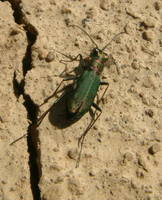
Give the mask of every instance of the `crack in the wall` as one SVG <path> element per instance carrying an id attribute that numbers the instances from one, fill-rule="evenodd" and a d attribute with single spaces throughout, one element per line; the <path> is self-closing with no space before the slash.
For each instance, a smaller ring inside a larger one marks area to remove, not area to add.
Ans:
<path id="1" fill-rule="evenodd" d="M 39 106 L 34 103 L 29 95 L 25 94 L 24 88 L 25 86 L 25 76 L 28 71 L 32 68 L 32 46 L 35 42 L 37 38 L 38 33 L 34 26 L 29 23 L 25 20 L 24 21 L 24 16 L 20 5 L 21 1 L 13 0 L 5 0 L 9 2 L 10 2 L 11 6 L 13 10 L 13 15 L 16 23 L 19 24 L 23 24 L 24 30 L 26 33 L 26 35 L 28 42 L 25 55 L 22 61 L 23 69 L 22 68 L 23 72 L 24 79 L 19 83 L 16 78 L 16 72 L 14 73 L 13 78 L 13 87 L 15 95 L 17 98 L 21 95 L 23 95 L 24 101 L 24 105 L 27 111 L 28 118 L 31 122 L 31 123 L 28 128 L 27 133 L 27 143 L 28 147 L 29 159 L 30 176 L 30 180 L 31 188 L 34 200 L 41 200 L 40 190 L 38 186 L 41 174 L 40 153 L 38 146 L 39 140 L 38 136 L 38 132 L 35 127 L 37 120 L 38 111 L 38 107 Z"/>
<path id="2" fill-rule="evenodd" d="M 14 72 L 13 79 L 12 83 L 13 81 L 13 87 L 14 93 L 17 99 L 18 98 L 19 98 L 20 95 L 24 93 L 24 91 L 25 81 L 23 80 L 22 79 L 20 83 L 19 83 L 16 78 L 16 72 Z"/>
<path id="3" fill-rule="evenodd" d="M 29 156 L 30 177 L 31 189 L 32 189 L 33 197 L 34 200 L 41 200 L 39 186 L 38 186 L 41 174 L 40 154 L 40 151 L 38 147 L 39 142 L 38 133 L 37 129 L 35 127 L 37 120 L 38 107 L 32 100 L 29 95 L 24 94 L 23 96 L 25 100 L 24 105 L 26 109 L 28 112 L 28 119 L 31 120 L 32 124 L 29 125 L 27 133 L 27 140 Z"/>

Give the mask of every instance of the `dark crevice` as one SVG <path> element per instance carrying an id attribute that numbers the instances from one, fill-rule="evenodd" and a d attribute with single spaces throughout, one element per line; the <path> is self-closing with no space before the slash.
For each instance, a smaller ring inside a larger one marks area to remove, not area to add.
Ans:
<path id="1" fill-rule="evenodd" d="M 32 100 L 29 95 L 25 95 L 25 93 L 23 96 L 25 100 L 24 105 L 26 109 L 28 112 L 28 118 L 32 123 L 29 125 L 27 133 L 27 141 L 28 147 L 29 159 L 30 175 L 31 188 L 33 195 L 33 199 L 36 200 L 41 200 L 40 194 L 40 190 L 38 185 L 40 180 L 41 172 L 40 156 L 40 152 L 38 146 L 39 143 L 38 132 L 35 127 L 36 121 L 37 121 L 38 107 Z"/>
<path id="2" fill-rule="evenodd" d="M 26 27 L 26 30 L 28 30 L 26 33 L 28 41 L 28 44 L 25 56 L 23 60 L 23 75 L 25 76 L 28 70 L 30 70 L 32 67 L 32 49 L 31 49 L 33 44 L 35 43 L 37 35 L 37 33 L 34 29 L 29 31 L 29 27 Z M 31 29 L 31 26 L 30 27 Z"/>
<path id="3" fill-rule="evenodd" d="M 20 98 L 18 97 L 22 94 L 24 94 L 24 90 L 25 82 L 23 79 L 19 84 L 16 78 L 16 72 L 14 72 L 13 81 L 13 87 L 14 93 L 17 99 L 18 98 Z"/>
<path id="4" fill-rule="evenodd" d="M 10 3 L 13 10 L 13 15 L 16 23 L 19 24 L 23 24 L 24 30 L 26 33 L 26 35 L 28 42 L 25 55 L 22 61 L 23 72 L 24 78 L 21 82 L 18 82 L 16 78 L 16 72 L 14 73 L 13 78 L 13 89 L 16 97 L 19 98 L 20 95 L 23 95 L 24 101 L 23 105 L 24 105 L 27 111 L 28 118 L 31 122 L 31 123 L 28 128 L 27 133 L 27 142 L 28 148 L 29 158 L 30 178 L 31 188 L 34 200 L 41 200 L 41 196 L 39 186 L 38 186 L 41 175 L 40 153 L 38 146 L 39 143 L 38 132 L 36 128 L 37 117 L 38 113 L 38 105 L 35 104 L 29 95 L 25 94 L 24 88 L 25 86 L 25 76 L 27 72 L 31 69 L 32 69 L 32 46 L 35 42 L 37 38 L 38 33 L 34 26 L 28 23 L 24 16 L 20 6 L 21 0 L 17 1 L 18 0 L 8 0 Z"/>

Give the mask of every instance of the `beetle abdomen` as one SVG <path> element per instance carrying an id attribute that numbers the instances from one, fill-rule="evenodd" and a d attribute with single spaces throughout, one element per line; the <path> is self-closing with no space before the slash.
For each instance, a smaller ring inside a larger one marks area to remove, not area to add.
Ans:
<path id="1" fill-rule="evenodd" d="M 79 78 L 76 83 L 76 87 L 68 97 L 67 106 L 68 118 L 71 119 L 78 119 L 82 117 L 86 112 L 88 112 L 94 101 L 94 99 L 97 93 L 100 83 L 100 79 L 98 75 L 97 75 L 95 71 L 90 71 L 86 70 Z"/>

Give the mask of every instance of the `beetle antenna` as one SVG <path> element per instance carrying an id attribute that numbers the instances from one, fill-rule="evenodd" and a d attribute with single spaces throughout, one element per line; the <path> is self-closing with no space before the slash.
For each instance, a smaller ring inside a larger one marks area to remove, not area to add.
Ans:
<path id="1" fill-rule="evenodd" d="M 104 46 L 101 50 L 104 51 L 111 43 L 113 41 L 121 34 L 125 33 L 125 31 L 124 31 L 122 32 L 121 32 L 117 34 L 111 39 L 109 43 Z"/>
<path id="2" fill-rule="evenodd" d="M 111 42 L 115 40 L 118 36 L 124 33 L 126 33 L 126 30 L 125 29 L 128 23 L 124 26 L 123 30 L 124 29 L 125 30 L 115 35 L 108 44 L 107 44 L 100 50 L 104 51 L 107 47 L 108 46 L 109 46 Z"/>
<path id="3" fill-rule="evenodd" d="M 78 28 L 88 36 L 93 44 L 95 45 L 97 49 L 99 49 L 97 44 L 96 43 L 86 31 L 77 25 L 70 25 L 68 26 L 77 27 Z"/>

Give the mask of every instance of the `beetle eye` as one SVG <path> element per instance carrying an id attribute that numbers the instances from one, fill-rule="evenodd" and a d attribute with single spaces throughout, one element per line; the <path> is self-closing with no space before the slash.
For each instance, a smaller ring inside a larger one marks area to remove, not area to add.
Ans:
<path id="1" fill-rule="evenodd" d="M 94 48 L 91 54 L 92 56 L 97 57 L 99 52 L 100 51 L 96 48 Z"/>

